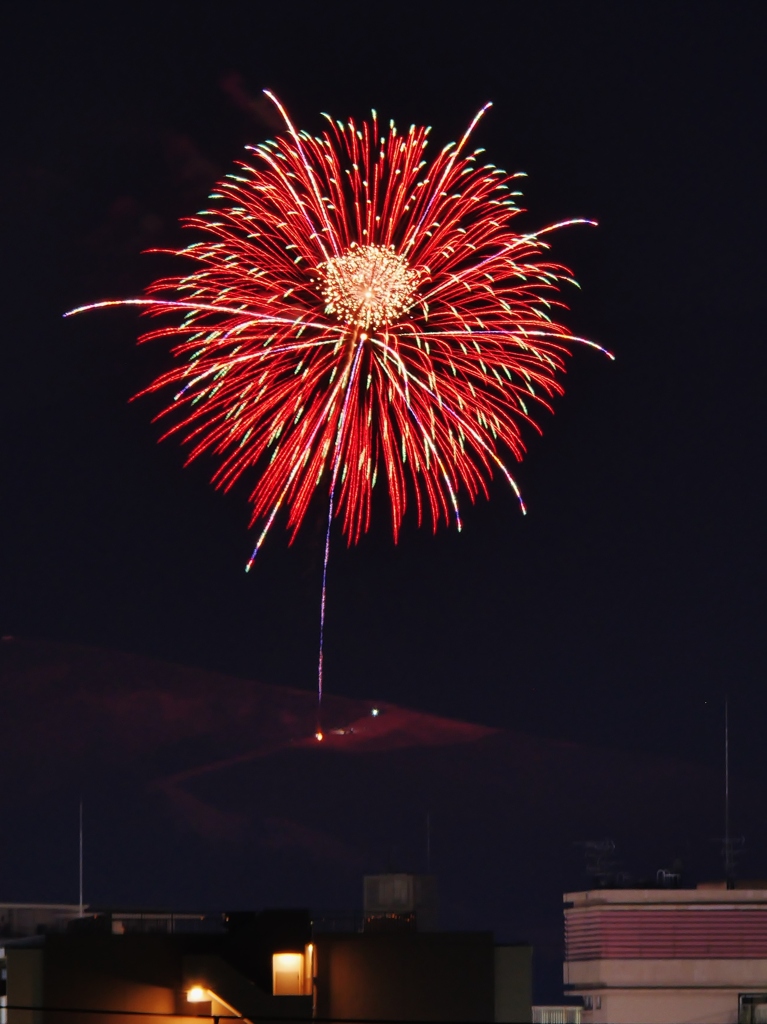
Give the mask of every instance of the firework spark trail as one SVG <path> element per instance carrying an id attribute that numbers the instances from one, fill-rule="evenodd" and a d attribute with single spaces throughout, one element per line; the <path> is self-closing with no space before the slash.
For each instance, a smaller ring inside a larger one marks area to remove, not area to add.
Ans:
<path id="1" fill-rule="evenodd" d="M 324 642 L 327 580 L 335 491 L 340 460 L 341 444 L 349 400 L 363 349 L 360 343 L 356 350 L 350 372 L 344 400 L 344 404 L 336 438 L 328 504 L 328 515 L 324 549 L 321 598 L 318 668 L 318 719 L 316 735 L 318 739 L 322 739 L 320 715 L 323 693 Z M 365 335 L 361 335 L 361 341 L 366 340 Z"/>
<path id="2" fill-rule="evenodd" d="M 413 126 L 401 135 L 392 121 L 384 129 L 375 113 L 365 122 L 327 120 L 325 131 L 316 137 L 297 129 L 276 97 L 267 92 L 286 122 L 287 134 L 248 149 L 252 159 L 214 187 L 212 208 L 184 222 L 198 232 L 198 240 L 172 254 L 192 261 L 190 272 L 154 281 L 143 298 L 97 302 L 71 312 L 131 304 L 150 317 L 176 316 L 142 335 L 140 341 L 169 340 L 176 363 L 141 393 L 171 390 L 173 397 L 158 416 L 173 415 L 164 437 L 177 433 L 189 446 L 187 462 L 208 453 L 217 461 L 213 482 L 227 491 L 242 477 L 250 478 L 251 525 L 261 526 L 248 569 L 283 507 L 292 541 L 318 488 L 328 496 L 323 567 L 317 695 L 322 696 L 326 596 L 331 527 L 336 518 L 350 544 L 369 528 L 373 488 L 381 475 L 385 480 L 395 542 L 409 501 L 414 501 L 417 521 L 461 523 L 460 498 L 489 494 L 490 479 L 500 470 L 525 508 L 507 461 L 524 457 L 524 425 L 540 430 L 537 417 L 561 392 L 565 361 L 575 346 L 602 347 L 571 333 L 559 320 L 562 284 L 575 284 L 569 269 L 546 259 L 551 232 L 585 220 L 565 220 L 533 232 L 516 230 L 518 178 L 478 159 L 483 150 L 468 151 L 471 135 L 490 104 L 482 108 L 456 143 L 445 145 L 429 163 L 425 155 L 429 128 Z"/>

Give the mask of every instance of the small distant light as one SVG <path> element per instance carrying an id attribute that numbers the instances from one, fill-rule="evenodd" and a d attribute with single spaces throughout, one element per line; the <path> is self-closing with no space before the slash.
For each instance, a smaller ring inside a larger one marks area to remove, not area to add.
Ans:
<path id="1" fill-rule="evenodd" d="M 376 718 L 379 714 L 379 710 L 378 708 L 374 708 L 371 711 L 371 715 Z"/>
<path id="2" fill-rule="evenodd" d="M 193 986 L 187 993 L 187 1001 L 191 1003 L 199 1003 L 208 1001 L 208 996 L 206 990 L 201 986 Z"/>
<path id="3" fill-rule="evenodd" d="M 317 741 L 322 741 L 324 737 L 322 732 L 321 731 L 317 731 L 315 735 Z"/>

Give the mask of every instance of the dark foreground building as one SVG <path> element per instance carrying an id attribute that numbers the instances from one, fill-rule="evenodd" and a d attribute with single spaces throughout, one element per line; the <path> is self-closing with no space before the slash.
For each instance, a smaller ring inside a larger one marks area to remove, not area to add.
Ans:
<path id="1" fill-rule="evenodd" d="M 527 946 L 495 946 L 492 933 L 426 933 L 394 934 L 365 932 L 361 934 L 319 936 L 317 942 L 317 1017 L 336 1020 L 369 1020 L 521 1022 L 531 1020 L 531 948 Z"/>
<path id="2" fill-rule="evenodd" d="M 429 928 L 435 923 L 428 907 L 376 908 L 360 921 L 360 930 L 322 931 L 307 910 L 215 915 L 129 914 L 107 912 L 80 917 L 70 913 L 32 916 L 36 933 L 0 939 L 0 966 L 7 978 L 5 997 L 0 1003 L 0 1024 L 131 1024 L 130 1012 L 149 1024 L 200 1024 L 200 1017 L 239 1017 L 255 1022 L 290 1019 L 499 1022 L 522 1022 L 531 1020 L 531 950 L 529 946 L 496 946 L 490 932 L 460 933 L 418 929 L 418 914 Z"/>

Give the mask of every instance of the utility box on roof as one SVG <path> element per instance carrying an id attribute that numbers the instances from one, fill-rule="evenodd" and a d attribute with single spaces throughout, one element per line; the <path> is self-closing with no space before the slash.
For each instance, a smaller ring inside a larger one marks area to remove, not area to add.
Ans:
<path id="1" fill-rule="evenodd" d="M 436 877 L 428 875 L 418 875 L 403 873 L 389 873 L 364 877 L 364 931 L 415 930 L 425 932 L 436 931 L 438 927 L 438 907 Z"/>

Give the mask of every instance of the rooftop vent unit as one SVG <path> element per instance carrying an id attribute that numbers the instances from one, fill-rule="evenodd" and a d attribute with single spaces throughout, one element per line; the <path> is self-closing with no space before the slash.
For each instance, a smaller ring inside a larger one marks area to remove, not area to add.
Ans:
<path id="1" fill-rule="evenodd" d="M 364 931 L 396 931 L 400 930 L 435 931 L 438 926 L 438 913 L 436 877 L 428 875 L 418 875 L 399 873 L 364 876 Z"/>

